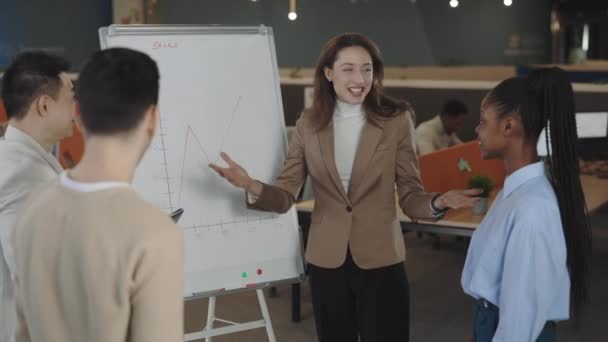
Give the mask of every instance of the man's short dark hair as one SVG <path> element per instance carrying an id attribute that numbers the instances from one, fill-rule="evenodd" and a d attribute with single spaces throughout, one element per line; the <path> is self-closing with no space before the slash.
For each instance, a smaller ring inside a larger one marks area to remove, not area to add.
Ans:
<path id="1" fill-rule="evenodd" d="M 453 99 L 446 101 L 443 105 L 441 113 L 442 116 L 456 117 L 462 115 L 466 114 L 468 113 L 468 109 L 466 105 L 466 104 L 461 101 Z"/>
<path id="2" fill-rule="evenodd" d="M 8 118 L 23 119 L 27 113 L 33 101 L 41 95 L 46 95 L 56 98 L 63 84 L 62 79 L 58 76 L 63 72 L 67 72 L 70 66 L 68 61 L 64 58 L 60 56 L 51 54 L 41 51 L 28 51 L 16 55 L 14 59 L 3 75 L 2 82 L 2 97 L 6 110 Z"/>
<path id="3" fill-rule="evenodd" d="M 76 87 L 76 93 L 85 130 L 90 134 L 109 135 L 131 131 L 141 122 L 150 106 L 157 104 L 159 89 L 159 73 L 157 65 L 147 54 L 126 48 L 112 48 L 95 52 L 81 71 Z"/>

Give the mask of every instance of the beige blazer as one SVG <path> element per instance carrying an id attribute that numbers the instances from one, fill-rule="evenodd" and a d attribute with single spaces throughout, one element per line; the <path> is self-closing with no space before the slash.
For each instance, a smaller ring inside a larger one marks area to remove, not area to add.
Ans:
<path id="1" fill-rule="evenodd" d="M 297 122 L 283 170 L 272 186 L 264 184 L 262 192 L 254 203 L 248 204 L 250 208 L 268 211 L 285 212 L 291 208 L 306 176 L 310 176 L 315 197 L 315 206 L 312 215 L 305 260 L 315 265 L 328 268 L 337 268 L 344 263 L 348 247 L 356 264 L 363 269 L 377 268 L 405 261 L 405 249 L 402 234 L 395 210 L 395 186 L 398 194 L 399 205 L 408 216 L 418 218 L 434 218 L 430 204 L 433 194 L 425 193 L 420 181 L 415 145 L 413 114 L 406 112 L 389 119 L 371 119 L 365 124 L 355 158 L 349 188 L 345 193 L 336 169 L 334 149 L 334 131 L 331 123 L 324 129 L 316 132 L 312 127 L 309 114 L 305 112 Z"/>

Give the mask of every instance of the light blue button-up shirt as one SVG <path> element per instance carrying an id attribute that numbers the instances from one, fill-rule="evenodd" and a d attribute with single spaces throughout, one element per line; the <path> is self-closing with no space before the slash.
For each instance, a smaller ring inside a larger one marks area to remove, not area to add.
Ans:
<path id="1" fill-rule="evenodd" d="M 558 204 L 555 193 L 545 173 L 543 162 L 538 162 L 519 169 L 506 178 L 503 190 L 497 196 L 495 202 L 474 234 L 470 244 L 462 276 L 461 282 L 464 292 L 477 299 L 483 298 L 499 307 L 499 324 L 492 342 L 534 342 L 547 321 L 565 320 L 569 318 L 570 279 L 567 269 L 567 253 Z"/>

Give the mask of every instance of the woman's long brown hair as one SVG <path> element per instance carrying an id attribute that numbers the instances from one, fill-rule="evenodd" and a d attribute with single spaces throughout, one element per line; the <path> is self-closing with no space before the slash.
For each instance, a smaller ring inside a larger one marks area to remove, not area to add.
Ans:
<path id="1" fill-rule="evenodd" d="M 372 59 L 373 75 L 373 81 L 372 86 L 363 103 L 363 107 L 368 119 L 374 119 L 389 118 L 408 110 L 412 111 L 411 107 L 407 102 L 394 99 L 383 93 L 384 64 L 382 56 L 376 44 L 368 38 L 360 34 L 354 33 L 344 33 L 329 40 L 323 48 L 318 60 L 315 71 L 313 104 L 311 112 L 313 125 L 319 130 L 324 128 L 331 122 L 336 102 L 336 94 L 332 84 L 325 76 L 325 67 L 332 69 L 339 53 L 342 49 L 350 47 L 360 47 L 366 50 Z"/>

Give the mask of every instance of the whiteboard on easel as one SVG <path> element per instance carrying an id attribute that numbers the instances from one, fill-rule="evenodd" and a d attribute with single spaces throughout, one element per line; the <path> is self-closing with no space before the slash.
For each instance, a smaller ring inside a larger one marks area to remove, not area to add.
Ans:
<path id="1" fill-rule="evenodd" d="M 246 209 L 244 192 L 233 187 L 207 167 L 210 162 L 224 164 L 219 155 L 220 151 L 226 152 L 255 178 L 270 183 L 278 174 L 285 160 L 287 142 L 272 28 L 263 27 L 153 26 L 112 26 L 100 29 L 101 48 L 126 47 L 147 53 L 157 62 L 160 72 L 159 125 L 156 136 L 136 171 L 133 186 L 142 197 L 169 213 L 179 207 L 185 210 L 178 224 L 185 232 L 185 297 L 208 295 L 298 279 L 303 276 L 301 241 L 295 208 L 282 215 Z"/>

